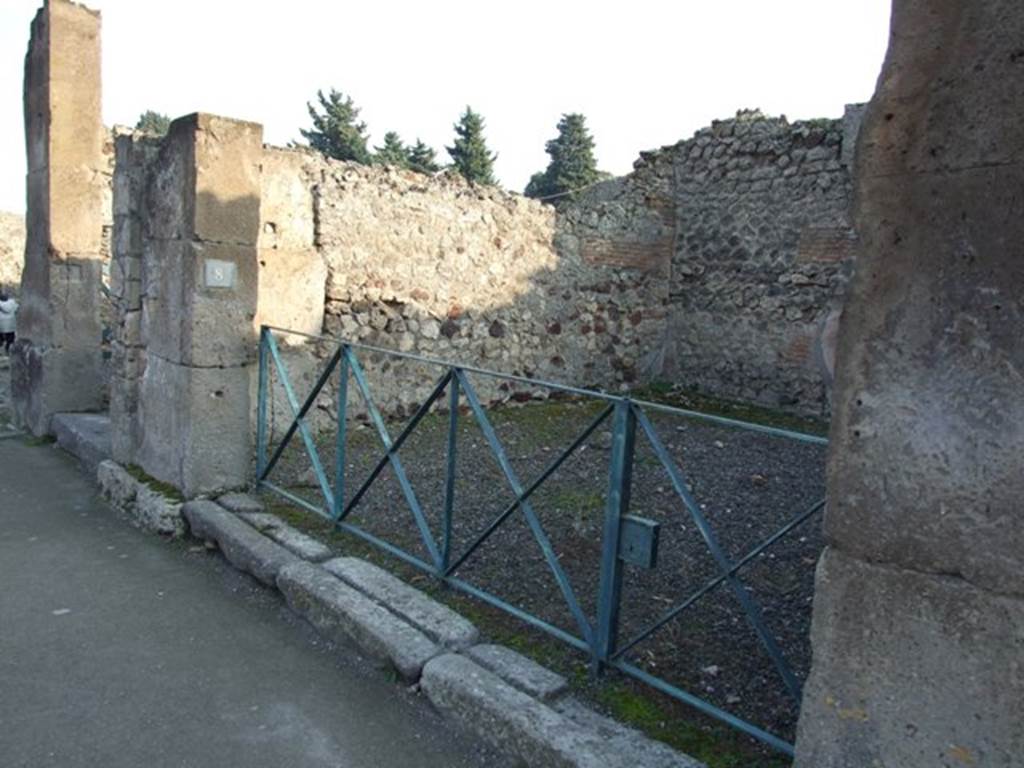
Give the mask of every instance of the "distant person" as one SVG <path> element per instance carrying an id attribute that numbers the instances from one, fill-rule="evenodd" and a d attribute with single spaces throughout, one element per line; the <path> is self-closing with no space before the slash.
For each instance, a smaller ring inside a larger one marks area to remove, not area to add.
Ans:
<path id="1" fill-rule="evenodd" d="M 11 347 L 15 340 L 16 316 L 18 308 L 18 303 L 5 292 L 0 291 L 0 344 L 3 345 L 4 353 L 9 355 Z"/>

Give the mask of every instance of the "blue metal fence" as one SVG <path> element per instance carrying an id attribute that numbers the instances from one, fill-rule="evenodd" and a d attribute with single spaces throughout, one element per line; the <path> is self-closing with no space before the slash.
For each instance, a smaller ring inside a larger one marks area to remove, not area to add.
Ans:
<path id="1" fill-rule="evenodd" d="M 610 667 L 639 680 L 791 756 L 794 748 L 788 742 L 626 661 L 625 655 L 723 583 L 731 590 L 790 696 L 799 707 L 801 686 L 764 619 L 759 604 L 740 580 L 739 572 L 776 542 L 823 509 L 823 499 L 793 517 L 786 524 L 739 559 L 731 561 L 688 486 L 685 474 L 666 448 L 648 413 L 667 413 L 824 446 L 825 438 L 643 401 L 451 363 L 417 355 L 313 336 L 264 325 L 260 333 L 257 441 L 257 485 L 331 521 L 336 526 L 458 589 L 509 613 L 589 655 L 595 675 Z M 624 563 L 652 560 L 656 553 L 657 527 L 629 514 L 632 477 L 638 438 L 646 441 L 665 470 L 684 511 L 692 520 L 720 572 L 652 623 L 631 635 L 619 620 Z M 610 420 L 612 433 L 595 623 L 591 623 L 530 499 L 534 494 L 596 430 Z M 537 477 L 525 484 L 517 474 L 468 375 L 472 374 L 603 401 L 605 407 Z M 575 632 L 566 631 L 454 574 L 516 512 L 521 513 L 552 574 L 575 625 Z M 452 539 L 460 409 L 464 404 L 476 421 L 514 497 L 465 549 L 454 553 Z M 398 452 L 433 406 L 447 394 L 447 455 L 440 537 L 435 537 Z M 392 436 L 374 399 L 358 354 L 373 353 L 435 366 L 441 373 L 429 395 L 397 435 Z M 353 524 L 348 518 L 387 467 L 393 471 L 429 559 L 422 558 Z M 347 412 L 353 383 L 384 450 L 367 478 L 353 493 L 348 490 L 346 472 Z M 307 397 L 300 404 L 274 336 L 275 331 L 337 345 Z M 309 411 L 335 372 L 338 380 L 334 478 L 328 476 L 307 421 Z M 311 461 L 321 501 L 314 504 L 268 479 L 297 432 Z M 269 366 L 274 366 L 291 412 L 290 425 L 268 458 Z"/>

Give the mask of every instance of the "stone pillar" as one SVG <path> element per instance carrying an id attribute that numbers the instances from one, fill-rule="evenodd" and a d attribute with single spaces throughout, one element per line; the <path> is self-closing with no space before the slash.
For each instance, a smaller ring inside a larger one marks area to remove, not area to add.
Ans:
<path id="1" fill-rule="evenodd" d="M 51 416 L 56 412 L 94 410 L 102 407 L 106 389 L 102 374 L 100 310 L 102 275 L 103 206 L 108 168 L 102 151 L 105 137 L 101 113 L 100 46 L 100 14 L 65 0 L 48 0 L 34 19 L 25 67 L 24 105 L 27 158 L 27 232 L 18 321 L 18 340 L 12 358 L 12 399 L 15 421 L 37 435 L 48 434 Z"/>
<path id="2" fill-rule="evenodd" d="M 116 313 L 111 360 L 110 387 L 110 408 L 112 453 L 114 460 L 124 464 L 133 464 L 140 439 L 138 416 L 139 385 L 145 369 L 146 353 L 142 337 L 142 263 L 144 247 L 146 191 L 150 167 L 157 157 L 161 141 L 155 137 L 133 133 L 119 133 L 115 138 L 115 165 L 113 191 L 113 244 L 110 274 L 110 290 Z"/>
<path id="3" fill-rule="evenodd" d="M 145 370 L 139 385 L 138 415 L 139 441 L 136 461 L 148 474 L 179 487 L 188 497 L 247 484 L 252 452 L 249 423 L 250 411 L 249 376 L 258 351 L 254 323 L 257 301 L 262 126 L 203 114 L 176 119 L 149 170 L 146 194 L 145 237 L 142 258 L 142 299 L 141 338 L 146 350 Z"/>
<path id="4" fill-rule="evenodd" d="M 1021 765 L 1024 753 L 1024 120 L 1024 7 L 1016 0 L 969 3 L 895 0 L 890 47 L 876 93 L 866 115 L 857 151 L 856 222 L 862 247 L 840 333 L 825 526 L 829 545 L 818 568 L 812 635 L 814 656 L 799 725 L 796 766 L 800 768 L 948 767 L 1008 768 Z"/>

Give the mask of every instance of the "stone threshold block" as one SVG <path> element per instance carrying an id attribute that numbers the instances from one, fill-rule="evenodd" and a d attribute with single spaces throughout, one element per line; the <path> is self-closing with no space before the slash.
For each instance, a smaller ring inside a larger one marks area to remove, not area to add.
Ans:
<path id="1" fill-rule="evenodd" d="M 267 586 L 274 586 L 279 572 L 286 566 L 301 561 L 295 554 L 269 539 L 231 513 L 210 500 L 188 501 L 182 508 L 182 512 L 194 537 L 215 542 L 230 563 L 238 569 L 250 574 Z"/>
<path id="2" fill-rule="evenodd" d="M 455 611 L 429 597 L 381 568 L 358 558 L 343 557 L 327 561 L 323 566 L 328 571 L 411 624 L 434 641 L 451 650 L 460 650 L 470 647 L 478 641 L 479 633 L 475 626 Z"/>
<path id="3" fill-rule="evenodd" d="M 111 457 L 111 422 L 108 414 L 98 413 L 59 413 L 54 415 L 51 421 L 51 428 L 60 447 L 77 458 L 90 476 L 95 476 L 100 464 Z"/>
<path id="4" fill-rule="evenodd" d="M 529 765 L 558 768 L 703 768 L 703 764 L 617 724 L 607 722 L 594 712 L 585 717 L 578 713 L 566 714 L 520 691 L 466 656 L 447 654 L 429 661 L 424 668 L 420 686 L 435 707 L 499 749 Z"/>
<path id="5" fill-rule="evenodd" d="M 128 515 L 132 523 L 145 530 L 176 537 L 184 536 L 185 522 L 182 516 L 182 503 L 163 494 L 134 477 L 122 466 L 111 460 L 104 460 L 97 466 L 96 477 L 102 496 L 116 508 Z"/>
<path id="6" fill-rule="evenodd" d="M 240 512 L 238 517 L 272 540 L 302 559 L 314 562 L 321 562 L 330 558 L 334 555 L 331 549 L 316 539 L 297 530 L 283 521 L 275 515 L 264 512 Z"/>
<path id="7" fill-rule="evenodd" d="M 393 667 L 404 681 L 412 683 L 419 679 L 424 665 L 444 651 L 425 634 L 319 566 L 297 560 L 281 569 L 277 579 L 277 585 L 292 610 L 304 618 L 329 639 L 344 643 L 353 643 L 365 653 Z"/>

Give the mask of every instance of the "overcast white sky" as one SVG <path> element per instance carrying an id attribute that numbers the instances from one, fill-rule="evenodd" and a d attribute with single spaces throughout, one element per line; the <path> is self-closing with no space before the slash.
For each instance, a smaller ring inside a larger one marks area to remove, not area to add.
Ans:
<path id="1" fill-rule="evenodd" d="M 495 168 L 502 185 L 518 190 L 548 161 L 544 149 L 562 112 L 584 112 L 596 141 L 600 167 L 616 174 L 627 173 L 639 151 L 677 142 L 716 118 L 729 116 L 743 106 L 796 118 L 841 116 L 843 104 L 870 99 L 887 43 L 890 0 L 636 0 L 614 3 L 577 0 L 458 0 L 366 2 L 327 0 L 90 0 L 103 14 L 104 117 L 107 124 L 132 124 L 147 107 L 175 116 L 201 110 L 264 123 L 266 141 L 280 145 L 299 138 L 298 129 L 309 124 L 305 103 L 332 86 L 354 97 L 377 145 L 386 130 L 396 130 L 408 141 L 421 137 L 446 161 L 454 122 L 467 103 L 485 116 L 488 145 L 500 155 Z M 24 211 L 24 152 L 21 99 L 22 68 L 31 18 L 41 0 L 0 0 L 0 210 Z"/>

